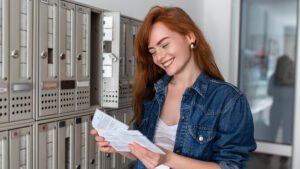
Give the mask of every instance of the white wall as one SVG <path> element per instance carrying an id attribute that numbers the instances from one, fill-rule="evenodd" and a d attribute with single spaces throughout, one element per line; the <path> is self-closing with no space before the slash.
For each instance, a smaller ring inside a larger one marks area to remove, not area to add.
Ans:
<path id="1" fill-rule="evenodd" d="M 202 8 L 203 10 L 202 14 L 203 19 L 203 23 L 200 24 L 204 25 L 202 29 L 214 53 L 217 64 L 225 79 L 230 81 L 230 67 L 233 66 L 230 60 L 231 38 L 231 30 L 232 26 L 231 17 L 231 12 L 232 0 L 203 0 L 203 4 Z"/>

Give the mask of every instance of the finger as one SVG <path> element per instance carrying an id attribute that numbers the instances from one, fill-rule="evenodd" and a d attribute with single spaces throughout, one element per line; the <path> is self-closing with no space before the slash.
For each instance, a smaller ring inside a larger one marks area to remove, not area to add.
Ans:
<path id="1" fill-rule="evenodd" d="M 100 141 L 102 142 L 98 142 L 98 145 L 102 147 L 111 146 L 108 144 L 111 144 L 107 141 Z"/>
<path id="2" fill-rule="evenodd" d="M 105 140 L 105 138 L 100 136 L 95 136 L 95 140 L 98 142 L 106 141 Z"/>
<path id="3" fill-rule="evenodd" d="M 142 156 L 150 163 L 151 163 L 152 167 L 153 165 L 154 167 L 159 165 L 165 162 L 164 157 L 166 157 L 160 154 L 156 153 L 155 153 L 140 145 L 136 143 L 132 146 L 135 147 L 136 151 L 141 153 Z"/>
<path id="4" fill-rule="evenodd" d="M 108 147 L 102 147 L 101 146 L 100 151 L 108 153 L 112 153 L 116 152 L 116 150 L 110 146 L 106 146 Z"/>
<path id="5" fill-rule="evenodd" d="M 100 151 L 109 153 L 116 152 L 116 150 L 112 147 L 110 145 L 104 146 L 99 145 L 102 143 L 98 142 L 97 143 L 98 147 Z"/>
<path id="6" fill-rule="evenodd" d="M 97 142 L 98 147 L 111 147 L 109 144 L 109 142 Z"/>
<path id="7" fill-rule="evenodd" d="M 148 169 L 152 168 L 153 165 L 152 165 L 150 161 L 147 160 L 147 158 L 143 157 L 140 153 L 133 148 L 130 148 L 132 154 L 142 162 L 146 167 Z"/>
<path id="8" fill-rule="evenodd" d="M 149 159 L 159 160 L 160 155 L 151 151 L 146 148 L 142 146 L 137 143 L 134 143 L 133 146 L 136 150 L 137 151 L 139 152 L 145 156 L 151 158 Z"/>
<path id="9" fill-rule="evenodd" d="M 149 157 L 149 153 L 152 154 L 152 152 L 145 148 L 144 148 L 138 144 L 133 144 L 129 146 L 130 149 L 135 156 L 139 159 L 140 159 L 141 162 L 146 165 L 147 163 L 148 168 L 152 168 L 156 166 L 157 166 L 158 162 L 158 161 L 157 157 L 153 158 L 150 155 Z"/>
<path id="10" fill-rule="evenodd" d="M 90 134 L 92 135 L 96 135 L 97 134 L 97 130 L 93 128 L 92 130 L 91 128 Z"/>

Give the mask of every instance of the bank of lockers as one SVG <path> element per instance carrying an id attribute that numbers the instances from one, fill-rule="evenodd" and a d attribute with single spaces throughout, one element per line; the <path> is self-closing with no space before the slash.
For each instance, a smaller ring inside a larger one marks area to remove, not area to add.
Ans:
<path id="1" fill-rule="evenodd" d="M 68 168 L 111 169 L 127 168 L 129 161 L 118 154 L 100 153 L 93 137 L 89 134 L 92 115 L 80 115 L 85 109 L 89 111 L 90 105 L 115 108 L 131 106 L 131 90 L 135 64 L 134 66 L 133 46 L 135 34 L 140 23 L 130 18 L 120 16 L 119 12 L 106 12 L 69 1 L 55 0 L 0 0 L 0 169 L 13 169 L 17 168 L 30 169 L 61 169 Z M 127 123 L 130 116 L 130 108 L 111 110 L 109 114 Z M 100 62 L 92 63 L 100 69 L 93 69 L 91 61 L 92 57 Z M 97 93 L 97 103 L 91 103 L 93 93 Z M 22 126 L 30 126 L 21 128 L 14 128 L 15 123 Z M 92 81 L 96 81 L 97 90 L 93 86 Z M 63 117 L 66 113 L 73 118 Z M 2 125 L 9 129 L 3 130 Z M 92 51 L 93 45 L 97 47 Z"/>
<path id="2" fill-rule="evenodd" d="M 40 0 L 39 5 L 39 56 L 39 95 L 39 116 L 45 116 L 54 114 L 86 109 L 90 107 L 90 23 L 90 9 L 77 5 L 63 1 L 53 0 L 46 1 L 44 0 Z"/>
<path id="3" fill-rule="evenodd" d="M 105 153 L 100 152 L 96 144 L 94 136 L 90 135 L 89 133 L 92 127 L 91 125 L 92 115 L 86 115 L 84 116 L 61 120 L 45 123 L 38 124 L 37 135 L 37 168 L 50 169 L 59 169 L 76 168 L 87 169 L 119 169 L 128 167 L 129 160 L 126 159 L 117 154 L 113 154 Z M 127 108 L 120 111 L 113 111 L 108 113 L 119 120 L 125 122 L 130 120 L 125 118 L 131 117 L 131 108 Z M 126 117 L 123 113 L 127 113 Z"/>
<path id="4" fill-rule="evenodd" d="M 12 121 L 16 121 L 33 118 L 32 106 L 33 100 L 33 79 L 32 75 L 33 63 L 33 4 L 32 0 L 2 0 L 0 3 L 0 19 L 1 23 L 0 32 L 0 123 Z"/>

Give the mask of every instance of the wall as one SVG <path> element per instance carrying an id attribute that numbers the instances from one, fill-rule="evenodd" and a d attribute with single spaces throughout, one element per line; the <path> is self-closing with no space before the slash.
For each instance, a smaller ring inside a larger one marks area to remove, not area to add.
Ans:
<path id="1" fill-rule="evenodd" d="M 217 64 L 225 79 L 230 81 L 230 66 L 232 66 L 232 62 L 230 60 L 231 38 L 231 29 L 232 25 L 231 20 L 231 10 L 232 0 L 203 0 L 203 13 L 202 11 L 203 22 L 202 24 L 204 33 L 214 53 Z"/>

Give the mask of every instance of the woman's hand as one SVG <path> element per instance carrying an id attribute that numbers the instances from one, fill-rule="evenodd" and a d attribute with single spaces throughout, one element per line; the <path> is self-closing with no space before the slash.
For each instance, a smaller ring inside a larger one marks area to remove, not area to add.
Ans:
<path id="1" fill-rule="evenodd" d="M 136 156 L 147 168 L 152 169 L 153 169 L 158 166 L 162 164 L 166 164 L 167 160 L 168 162 L 169 155 L 173 152 L 163 149 L 160 147 L 166 154 L 167 155 L 158 154 L 151 151 L 143 147 L 136 143 L 128 145 L 129 149 L 130 149 L 132 154 Z"/>
<path id="2" fill-rule="evenodd" d="M 95 136 L 95 139 L 97 143 L 97 145 L 100 151 L 104 152 L 105 153 L 113 153 L 117 152 L 112 146 L 110 146 L 108 141 L 105 141 L 105 138 L 101 136 L 99 136 L 97 131 L 96 129 L 92 129 L 90 132 L 90 134 Z M 120 154 L 132 160 L 136 160 L 136 157 L 132 154 L 128 152 L 118 152 Z"/>
<path id="3" fill-rule="evenodd" d="M 106 153 L 113 153 L 117 151 L 111 146 L 110 146 L 108 141 L 107 140 L 106 142 L 104 137 L 98 135 L 98 133 L 96 129 L 92 129 L 90 132 L 92 136 L 93 134 L 95 137 L 95 139 L 97 143 L 99 150 Z"/>

